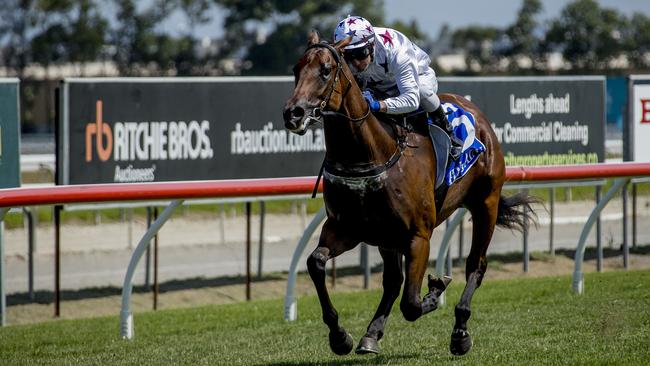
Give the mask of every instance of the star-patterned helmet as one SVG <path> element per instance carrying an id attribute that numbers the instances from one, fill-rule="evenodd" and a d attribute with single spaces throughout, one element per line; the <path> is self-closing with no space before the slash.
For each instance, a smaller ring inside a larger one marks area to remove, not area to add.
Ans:
<path id="1" fill-rule="evenodd" d="M 346 38 L 352 36 L 351 42 L 344 49 L 348 50 L 360 48 L 374 44 L 374 30 L 370 22 L 364 18 L 359 16 L 348 16 L 348 17 L 339 22 L 334 33 L 334 42 L 337 42 Z"/>

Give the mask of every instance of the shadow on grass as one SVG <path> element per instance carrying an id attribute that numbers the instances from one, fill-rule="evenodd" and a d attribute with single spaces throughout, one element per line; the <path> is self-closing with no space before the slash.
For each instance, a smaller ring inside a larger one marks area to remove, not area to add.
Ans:
<path id="1" fill-rule="evenodd" d="M 413 360 L 417 358 L 418 354 L 392 354 L 390 355 L 372 355 L 360 356 L 356 359 L 346 359 L 326 361 L 314 361 L 306 362 L 302 361 L 269 363 L 261 363 L 257 365 L 276 366 L 293 366 L 304 365 L 308 366 L 325 365 L 329 366 L 340 365 L 372 365 L 396 363 L 399 364 L 409 364 L 408 360 Z"/>
<path id="2" fill-rule="evenodd" d="M 159 293 L 164 293 L 176 291 L 218 287 L 234 285 L 244 285 L 246 282 L 246 277 L 242 276 L 233 276 L 229 277 L 203 278 L 197 278 L 169 281 L 159 284 Z M 61 298 L 67 300 L 77 300 L 99 298 L 122 295 L 122 288 L 114 287 L 95 287 L 78 290 L 65 290 L 61 291 Z M 7 306 L 22 305 L 33 303 L 44 304 L 52 304 L 54 301 L 54 291 L 41 290 L 34 292 L 34 299 L 30 298 L 29 293 L 20 293 L 12 294 L 7 296 Z M 260 283 L 285 279 L 286 277 L 279 275 L 265 275 L 260 279 L 255 277 L 251 283 Z M 133 287 L 133 293 L 148 293 L 153 291 L 153 287 L 141 285 Z"/>
<path id="3" fill-rule="evenodd" d="M 511 252 L 513 253 L 497 254 L 488 254 L 488 260 L 504 263 L 517 263 L 522 261 L 523 254 L 519 252 Z M 609 258 L 622 256 L 623 252 L 622 244 L 619 249 L 603 248 L 603 258 Z M 636 248 L 629 247 L 629 254 L 650 255 L 650 245 L 639 246 L 638 244 Z M 598 254 L 596 248 L 592 247 L 586 247 L 584 255 L 584 260 L 596 260 Z M 532 252 L 530 255 L 532 260 L 550 260 L 554 257 L 546 252 Z M 563 256 L 571 259 L 575 258 L 575 250 L 565 249 L 555 249 L 555 256 Z"/>

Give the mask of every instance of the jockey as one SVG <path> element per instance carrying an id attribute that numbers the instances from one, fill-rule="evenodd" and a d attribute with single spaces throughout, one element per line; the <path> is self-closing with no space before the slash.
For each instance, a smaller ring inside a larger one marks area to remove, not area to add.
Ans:
<path id="1" fill-rule="evenodd" d="M 437 94 L 438 84 L 435 72 L 429 65 L 431 61 L 427 54 L 400 32 L 389 28 L 373 27 L 369 21 L 359 16 L 349 16 L 338 23 L 334 33 L 334 43 L 352 36 L 351 42 L 343 49 L 343 56 L 355 76 L 372 111 L 390 114 L 403 114 L 413 112 L 420 107 L 434 120 L 429 122 L 436 124 L 449 132 L 451 127 L 441 106 L 441 102 Z M 377 100 L 376 95 L 387 96 L 384 100 Z"/>

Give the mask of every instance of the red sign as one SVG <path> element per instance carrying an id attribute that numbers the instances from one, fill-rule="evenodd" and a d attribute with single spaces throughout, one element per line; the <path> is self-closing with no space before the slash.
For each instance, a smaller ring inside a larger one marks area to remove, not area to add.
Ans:
<path id="1" fill-rule="evenodd" d="M 650 123 L 650 99 L 642 99 L 640 100 L 641 104 L 641 119 L 640 123 Z"/>

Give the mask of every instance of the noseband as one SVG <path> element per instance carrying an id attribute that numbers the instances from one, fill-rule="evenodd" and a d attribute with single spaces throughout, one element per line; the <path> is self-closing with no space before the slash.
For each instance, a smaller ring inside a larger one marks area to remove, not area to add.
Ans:
<path id="1" fill-rule="evenodd" d="M 312 112 L 313 115 L 319 114 L 324 115 L 331 115 L 344 118 L 351 122 L 360 122 L 366 120 L 371 112 L 369 105 L 367 111 L 361 118 L 353 118 L 347 115 L 334 110 L 330 111 L 326 111 L 325 109 L 329 104 L 331 98 L 339 81 L 342 72 L 348 83 L 347 87 L 341 96 L 342 100 L 343 100 L 351 88 L 352 82 L 346 74 L 341 70 L 343 69 L 341 56 L 337 50 L 329 44 L 325 42 L 320 42 L 308 46 L 304 53 L 313 48 L 324 48 L 330 51 L 335 60 L 337 66 L 334 79 L 326 98 L 320 103 L 320 108 L 315 108 Z"/>

